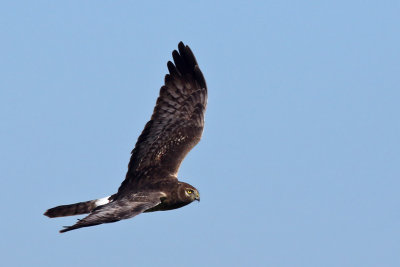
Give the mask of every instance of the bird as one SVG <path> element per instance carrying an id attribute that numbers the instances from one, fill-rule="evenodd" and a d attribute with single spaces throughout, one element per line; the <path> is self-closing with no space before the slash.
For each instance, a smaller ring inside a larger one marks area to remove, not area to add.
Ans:
<path id="1" fill-rule="evenodd" d="M 199 191 L 192 185 L 178 180 L 178 171 L 183 160 L 190 150 L 200 141 L 204 127 L 204 119 L 207 103 L 207 86 L 204 76 L 190 47 L 179 41 L 178 49 L 172 52 L 173 63 L 168 60 L 167 65 L 169 73 L 165 75 L 164 84 L 161 88 L 151 118 L 138 138 L 131 155 L 126 176 L 115 194 L 101 198 L 67 205 L 63 205 L 48 209 L 43 215 L 51 218 L 87 214 L 88 215 L 71 226 L 66 226 L 58 232 L 63 233 L 80 228 L 93 226 L 106 223 L 111 223 L 131 218 L 142 213 L 171 210 L 183 207 L 195 201 L 200 201 Z"/>

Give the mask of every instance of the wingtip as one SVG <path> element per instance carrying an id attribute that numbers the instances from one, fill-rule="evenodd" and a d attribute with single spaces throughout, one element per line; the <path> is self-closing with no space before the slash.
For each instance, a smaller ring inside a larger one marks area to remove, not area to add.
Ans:
<path id="1" fill-rule="evenodd" d="M 63 226 L 64 228 L 60 230 L 59 229 L 59 233 L 64 233 L 74 229 L 72 226 Z"/>
<path id="2" fill-rule="evenodd" d="M 197 79 L 199 79 L 199 83 L 203 88 L 207 86 L 206 85 L 204 77 L 198 65 L 196 58 L 193 53 L 189 46 L 180 41 L 178 45 L 178 49 L 172 51 L 173 62 L 169 61 L 167 64 L 170 74 L 170 75 L 174 76 L 174 74 L 182 74 L 195 72 L 194 73 Z"/>
<path id="3" fill-rule="evenodd" d="M 188 47 L 184 45 L 183 41 L 180 41 L 178 44 L 178 49 L 180 50 L 186 48 L 184 47 Z"/>

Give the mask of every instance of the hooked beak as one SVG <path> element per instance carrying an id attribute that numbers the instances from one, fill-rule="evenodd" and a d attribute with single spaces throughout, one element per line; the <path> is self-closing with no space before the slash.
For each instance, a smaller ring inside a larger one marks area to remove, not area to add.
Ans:
<path id="1" fill-rule="evenodd" d="M 196 201 L 200 202 L 200 196 L 198 192 L 196 192 L 196 195 L 195 200 L 198 200 Z"/>

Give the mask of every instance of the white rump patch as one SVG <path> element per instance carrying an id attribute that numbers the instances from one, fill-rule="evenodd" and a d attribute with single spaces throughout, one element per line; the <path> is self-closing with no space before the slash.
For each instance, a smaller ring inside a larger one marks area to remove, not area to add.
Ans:
<path id="1" fill-rule="evenodd" d="M 109 203 L 110 202 L 108 198 L 111 196 L 108 196 L 103 198 L 97 199 L 95 203 L 96 207 L 104 205 Z"/>

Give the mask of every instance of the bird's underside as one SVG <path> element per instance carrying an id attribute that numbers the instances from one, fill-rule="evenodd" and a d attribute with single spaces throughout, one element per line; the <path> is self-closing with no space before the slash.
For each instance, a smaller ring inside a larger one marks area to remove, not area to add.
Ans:
<path id="1" fill-rule="evenodd" d="M 164 87 L 162 86 L 151 118 L 140 135 L 132 152 L 125 179 L 115 194 L 111 196 L 94 200 L 67 205 L 57 206 L 46 211 L 44 215 L 51 218 L 69 216 L 90 213 L 86 217 L 78 221 L 75 225 L 66 227 L 59 232 L 65 232 L 76 229 L 131 218 L 141 213 L 154 211 L 176 209 L 200 199 L 198 190 L 189 184 L 178 181 L 177 174 L 181 163 L 186 155 L 200 140 L 204 126 L 204 115 L 207 103 L 207 88 L 205 80 L 194 56 L 189 47 L 180 42 L 178 46 L 178 51 L 174 50 L 172 54 L 174 63 L 169 61 L 167 65 L 169 72 L 165 77 Z"/>

